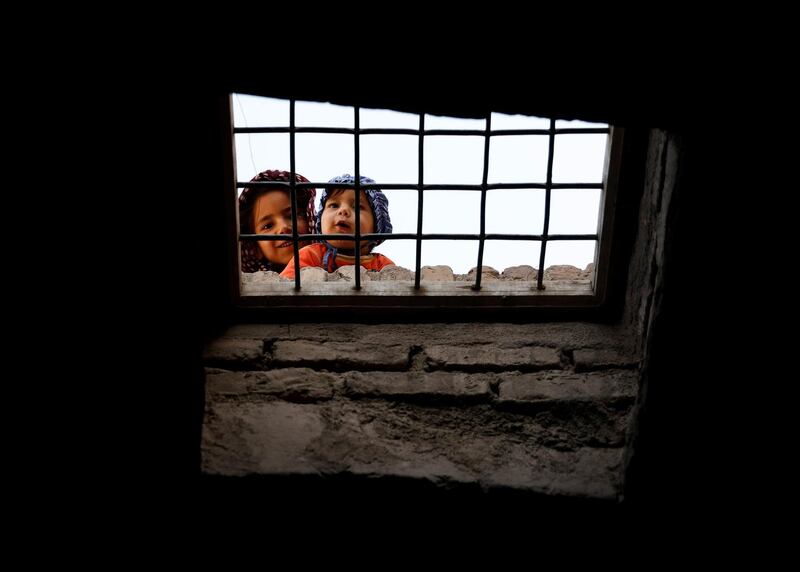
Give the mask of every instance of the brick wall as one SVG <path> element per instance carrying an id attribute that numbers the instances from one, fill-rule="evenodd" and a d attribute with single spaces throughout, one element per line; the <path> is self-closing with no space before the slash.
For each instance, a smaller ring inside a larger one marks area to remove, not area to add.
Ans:
<path id="1" fill-rule="evenodd" d="M 236 476 L 250 475 L 339 474 L 419 478 L 447 486 L 507 487 L 545 493 L 613 499 L 619 493 L 622 455 L 631 409 L 636 395 L 638 361 L 624 332 L 613 326 L 574 323 L 542 325 L 478 324 L 360 325 L 350 324 L 238 325 L 207 348 L 206 416 L 203 432 L 203 471 L 208 474 Z"/>

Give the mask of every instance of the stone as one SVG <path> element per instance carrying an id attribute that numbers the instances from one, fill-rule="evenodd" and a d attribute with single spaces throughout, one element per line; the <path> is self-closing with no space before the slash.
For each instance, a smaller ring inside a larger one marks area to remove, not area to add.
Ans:
<path id="1" fill-rule="evenodd" d="M 414 272 L 402 267 L 394 265 L 390 265 L 383 268 L 377 273 L 377 277 L 372 277 L 375 279 L 385 281 L 414 281 Z"/>
<path id="2" fill-rule="evenodd" d="M 581 278 L 582 271 L 577 267 L 569 265 L 554 265 L 549 267 L 545 270 L 544 277 L 545 280 L 551 280 L 555 281 L 560 280 L 575 280 Z"/>
<path id="3" fill-rule="evenodd" d="M 242 283 L 247 284 L 276 283 L 282 281 L 279 273 L 272 271 L 259 271 L 255 272 L 242 272 Z"/>
<path id="4" fill-rule="evenodd" d="M 530 265 L 520 265 L 507 268 L 502 272 L 501 278 L 505 280 L 512 280 L 533 281 L 537 279 L 538 271 Z"/>
<path id="5" fill-rule="evenodd" d="M 329 276 L 329 280 L 336 281 L 344 281 L 355 282 L 355 265 L 347 265 L 339 268 Z M 365 268 L 359 266 L 362 281 L 370 280 L 370 276 Z"/>
<path id="6" fill-rule="evenodd" d="M 305 267 L 300 270 L 301 283 L 320 282 L 324 282 L 328 280 L 328 273 L 323 268 L 317 267 Z"/>
<path id="7" fill-rule="evenodd" d="M 483 265 L 482 268 L 482 272 L 481 281 L 491 281 L 500 279 L 500 273 L 495 268 L 488 266 Z M 468 273 L 467 276 L 468 280 L 473 281 L 475 280 L 477 267 L 473 267 Z"/>
<path id="8" fill-rule="evenodd" d="M 449 266 L 443 265 L 437 265 L 435 266 L 425 266 L 421 267 L 421 281 L 434 282 L 452 282 L 454 278 L 453 270 Z"/>

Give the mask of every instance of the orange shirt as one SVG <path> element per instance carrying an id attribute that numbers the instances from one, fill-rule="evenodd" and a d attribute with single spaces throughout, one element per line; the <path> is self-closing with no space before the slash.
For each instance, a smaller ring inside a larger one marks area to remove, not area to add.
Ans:
<path id="1" fill-rule="evenodd" d="M 318 243 L 314 243 L 299 250 L 300 262 L 300 268 L 309 267 L 323 267 L 323 258 L 326 251 L 326 244 Z M 362 254 L 360 258 L 360 265 L 368 270 L 380 270 L 386 266 L 395 264 L 387 257 L 378 253 L 373 253 L 369 254 Z M 335 260 L 326 271 L 331 272 L 342 266 L 351 265 L 355 264 L 355 257 L 337 253 Z M 294 258 L 292 258 L 280 274 L 281 277 L 293 279 L 295 277 L 294 268 Z"/>

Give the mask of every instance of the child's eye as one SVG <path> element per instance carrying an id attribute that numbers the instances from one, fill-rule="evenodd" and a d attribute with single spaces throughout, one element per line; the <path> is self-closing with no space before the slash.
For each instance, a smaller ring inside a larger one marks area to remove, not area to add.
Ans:
<path id="1" fill-rule="evenodd" d="M 335 202 L 329 202 L 328 204 L 328 208 L 338 208 L 339 206 L 339 204 Z"/>
<path id="2" fill-rule="evenodd" d="M 274 224 L 272 223 L 264 223 L 266 224 L 262 225 L 261 230 L 270 230 L 273 228 Z"/>

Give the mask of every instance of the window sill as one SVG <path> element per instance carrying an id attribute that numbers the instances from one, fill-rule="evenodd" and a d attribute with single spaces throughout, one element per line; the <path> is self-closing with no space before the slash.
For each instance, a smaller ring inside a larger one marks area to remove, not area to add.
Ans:
<path id="1" fill-rule="evenodd" d="M 326 308 L 339 309 L 427 309 L 445 309 L 466 312 L 477 310 L 504 309 L 514 311 L 550 309 L 568 310 L 598 308 L 603 300 L 593 291 L 589 278 L 580 280 L 544 281 L 545 290 L 536 290 L 536 281 L 483 281 L 479 291 L 473 290 L 473 281 L 431 282 L 422 282 L 419 290 L 415 289 L 412 281 L 371 282 L 365 279 L 360 290 L 356 290 L 352 282 L 310 282 L 303 284 L 300 290 L 295 290 L 293 281 L 284 280 L 268 283 L 247 283 L 242 285 L 238 306 L 242 309 L 268 308 L 272 312 L 283 309 L 297 312 L 307 307 L 317 312 Z"/>

